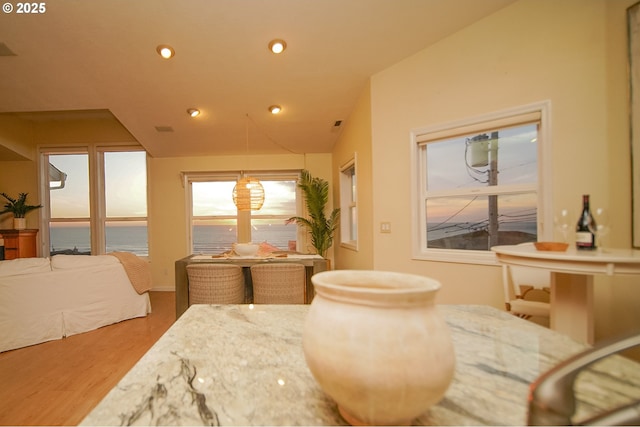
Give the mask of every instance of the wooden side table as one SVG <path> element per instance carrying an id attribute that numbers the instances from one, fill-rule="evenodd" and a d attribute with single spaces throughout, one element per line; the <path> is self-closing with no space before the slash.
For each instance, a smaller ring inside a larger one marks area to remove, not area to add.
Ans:
<path id="1" fill-rule="evenodd" d="M 0 235 L 4 239 L 5 251 L 5 260 L 9 260 L 19 258 L 37 257 L 37 238 L 38 229 L 33 229 L 15 230 L 0 230 Z"/>

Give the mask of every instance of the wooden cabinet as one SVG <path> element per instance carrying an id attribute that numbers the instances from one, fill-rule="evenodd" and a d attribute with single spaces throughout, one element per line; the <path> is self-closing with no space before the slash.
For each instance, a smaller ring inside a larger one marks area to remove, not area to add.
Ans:
<path id="1" fill-rule="evenodd" d="M 0 230 L 0 236 L 4 239 L 5 255 L 5 260 L 9 260 L 19 258 L 37 257 L 37 229 L 27 229 L 23 230 Z"/>

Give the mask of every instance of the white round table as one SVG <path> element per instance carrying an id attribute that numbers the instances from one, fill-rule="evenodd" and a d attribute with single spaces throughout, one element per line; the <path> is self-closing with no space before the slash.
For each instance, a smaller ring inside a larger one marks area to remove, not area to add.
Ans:
<path id="1" fill-rule="evenodd" d="M 592 344 L 594 340 L 593 301 L 593 274 L 612 275 L 640 275 L 640 251 L 632 249 L 611 249 L 588 251 L 580 251 L 570 247 L 566 252 L 548 251 L 538 251 L 532 243 L 518 245 L 496 246 L 492 248 L 498 261 L 504 264 L 545 269 L 551 272 L 551 313 L 550 324 L 551 328 L 568 335 L 577 341 Z"/>

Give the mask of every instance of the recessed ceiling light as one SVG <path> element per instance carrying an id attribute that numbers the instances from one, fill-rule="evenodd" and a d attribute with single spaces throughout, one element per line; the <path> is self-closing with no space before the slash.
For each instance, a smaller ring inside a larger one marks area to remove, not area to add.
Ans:
<path id="1" fill-rule="evenodd" d="M 278 105 L 273 105 L 269 107 L 269 111 L 273 114 L 277 114 L 281 112 L 282 108 Z"/>
<path id="2" fill-rule="evenodd" d="M 280 39 L 275 39 L 270 42 L 268 46 L 269 46 L 269 48 L 273 53 L 277 54 L 281 53 L 286 49 L 287 45 L 285 41 Z"/>
<path id="3" fill-rule="evenodd" d="M 188 108 L 187 113 L 192 117 L 196 117 L 200 115 L 200 110 L 193 108 L 189 109 Z"/>
<path id="4" fill-rule="evenodd" d="M 161 57 L 165 59 L 169 59 L 173 57 L 175 55 L 175 51 L 174 50 L 171 46 L 167 45 L 158 45 L 156 49 L 156 50 Z"/>

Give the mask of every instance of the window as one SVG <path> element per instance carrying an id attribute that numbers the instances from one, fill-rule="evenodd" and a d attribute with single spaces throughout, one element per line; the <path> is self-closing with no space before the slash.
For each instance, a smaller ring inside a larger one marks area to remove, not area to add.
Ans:
<path id="1" fill-rule="evenodd" d="M 192 222 L 191 220 L 192 253 L 219 253 L 229 250 L 233 242 L 237 242 L 237 211 L 231 199 L 232 191 L 236 181 L 228 179 L 223 179 L 219 181 L 199 181 L 191 183 L 191 193 L 192 197 L 191 212 Z"/>
<path id="2" fill-rule="evenodd" d="M 147 182 L 146 153 L 142 151 L 124 150 L 120 146 L 117 151 L 111 149 L 90 147 L 70 151 L 56 150 L 43 150 L 41 156 L 44 181 L 43 185 L 47 190 L 43 229 L 48 231 L 43 236 L 49 255 L 62 254 L 100 254 L 116 251 L 129 251 L 141 256 L 148 256 L 147 221 Z"/>
<path id="3" fill-rule="evenodd" d="M 184 174 L 189 191 L 190 229 L 192 252 L 217 254 L 230 250 L 236 241 L 251 241 L 255 243 L 267 242 L 281 250 L 297 250 L 297 225 L 285 223 L 287 219 L 298 214 L 298 195 L 297 187 L 298 173 L 276 173 L 261 172 L 248 174 L 252 177 L 259 179 L 264 188 L 265 201 L 260 211 L 238 212 L 232 200 L 232 191 L 241 174 L 191 173 Z"/>
<path id="4" fill-rule="evenodd" d="M 139 255 L 148 255 L 147 214 L 147 187 L 146 152 L 142 151 L 128 152 L 112 152 L 108 151 L 103 153 L 104 181 L 104 199 L 105 212 L 99 216 L 104 222 L 104 233 L 106 248 L 106 252 L 119 251 L 133 252 Z"/>
<path id="5" fill-rule="evenodd" d="M 355 157 L 341 167 L 340 180 L 340 195 L 341 217 L 340 223 L 341 233 L 341 246 L 351 248 L 357 250 L 358 234 L 357 186 L 356 163 Z"/>
<path id="6" fill-rule="evenodd" d="M 59 186 L 59 181 L 49 181 L 48 216 L 49 242 L 48 246 L 50 256 L 61 253 L 72 254 L 91 254 L 91 236 L 89 190 L 89 168 L 88 153 L 70 153 L 68 154 L 50 154 L 45 156 L 45 164 L 49 164 L 66 175 L 64 186 Z M 47 212 L 46 205 L 42 212 Z"/>
<path id="7" fill-rule="evenodd" d="M 542 145 L 543 106 L 536 106 L 529 110 L 503 113 L 483 120 L 440 129 L 414 132 L 413 142 L 416 170 L 415 177 L 417 222 L 414 226 L 418 233 L 414 241 L 414 257 L 469 262 L 485 262 L 494 257 L 490 250 L 492 246 L 536 241 L 542 233 L 538 226 L 542 223 L 541 208 L 543 201 L 540 178 Z"/>

